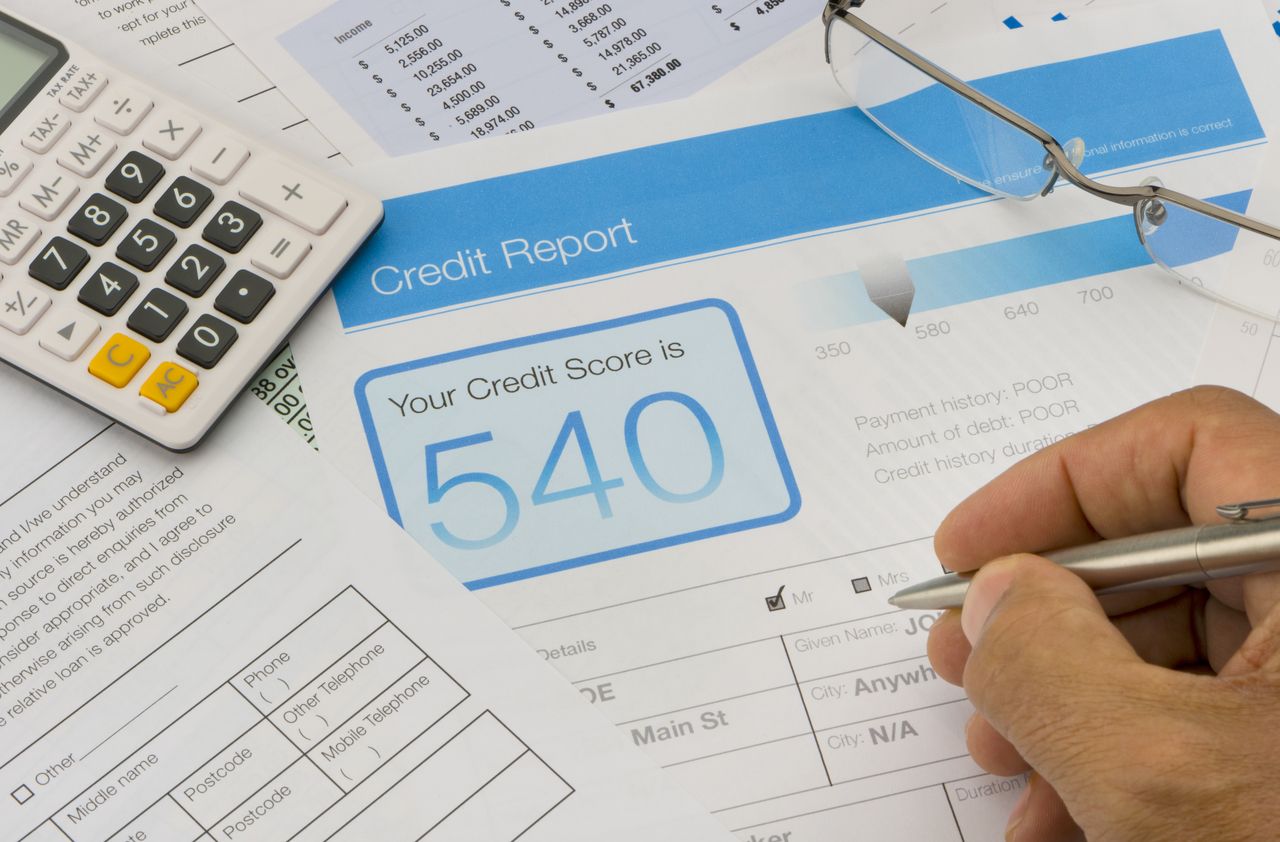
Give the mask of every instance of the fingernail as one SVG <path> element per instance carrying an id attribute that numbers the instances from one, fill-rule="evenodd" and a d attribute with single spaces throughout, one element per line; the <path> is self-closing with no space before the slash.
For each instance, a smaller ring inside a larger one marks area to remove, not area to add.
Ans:
<path id="1" fill-rule="evenodd" d="M 1010 586 L 1017 566 L 1017 559 L 1011 557 L 997 560 L 986 565 L 979 570 L 968 589 L 961 614 L 961 626 L 971 645 L 975 645 L 994 607 Z"/>
<path id="2" fill-rule="evenodd" d="M 1004 836 L 1006 842 L 1016 842 L 1018 829 L 1027 810 L 1030 801 L 1032 781 L 1029 777 L 1026 787 L 1021 794 L 1010 814 Z"/>

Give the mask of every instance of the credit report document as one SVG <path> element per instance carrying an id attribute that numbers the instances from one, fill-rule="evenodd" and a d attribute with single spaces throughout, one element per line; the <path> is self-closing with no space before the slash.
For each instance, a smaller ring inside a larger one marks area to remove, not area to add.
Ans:
<path id="1" fill-rule="evenodd" d="M 304 841 L 308 840 L 508 842 L 515 840 L 677 839 L 692 842 L 728 837 L 718 823 L 620 735 L 498 620 L 257 403 L 244 401 L 195 455 L 174 456 L 9 372 L 0 372 L 0 461 L 0 840 Z"/>
<path id="2" fill-rule="evenodd" d="M 1023 782 L 986 777 L 965 754 L 966 700 L 928 667 L 924 638 L 933 616 L 890 609 L 888 595 L 938 572 L 930 534 L 951 505 L 1021 457 L 1189 382 L 1213 307 L 1151 266 L 1127 211 L 1066 187 L 1035 203 L 992 200 L 921 161 L 845 105 L 829 77 L 811 86 L 761 87 L 747 100 L 668 104 L 423 155 L 359 172 L 388 198 L 386 223 L 294 340 L 302 366 L 326 375 L 307 387 L 324 453 L 612 720 L 744 840 L 997 839 Z M 1180 190 L 1242 208 L 1278 109 L 1274 45 L 1255 2 L 1120 7 L 1014 29 L 994 19 L 983 38 L 932 37 L 923 25 L 903 37 L 1064 139 L 1085 138 L 1087 172 L 1130 185 L 1154 175 Z"/>

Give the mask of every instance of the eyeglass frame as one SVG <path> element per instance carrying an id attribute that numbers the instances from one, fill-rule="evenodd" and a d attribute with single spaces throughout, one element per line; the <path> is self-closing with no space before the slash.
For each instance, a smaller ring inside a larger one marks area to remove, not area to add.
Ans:
<path id="1" fill-rule="evenodd" d="M 1280 229 L 1256 219 L 1155 184 L 1146 184 L 1130 187 L 1110 186 L 1091 179 L 1078 168 L 1060 142 L 1044 129 L 1001 103 L 989 97 L 863 20 L 851 10 L 862 7 L 867 0 L 828 0 L 821 17 L 827 29 L 825 40 L 826 61 L 830 65 L 830 29 L 837 20 L 842 21 L 924 74 L 963 98 L 1039 142 L 1046 151 L 1045 168 L 1051 171 L 1051 177 L 1039 196 L 1011 197 L 1025 202 L 1049 195 L 1061 179 L 1101 199 L 1132 208 L 1137 235 L 1145 248 L 1147 241 L 1143 221 L 1147 213 L 1157 213 L 1158 202 L 1167 202 L 1280 242 Z M 931 164 L 992 195 L 1003 195 L 934 161 L 886 129 L 887 133 Z M 1195 290 L 1234 307 L 1254 311 L 1213 291 L 1199 287 Z M 1156 262 L 1181 280 L 1182 276 L 1152 256 Z M 1272 319 L 1277 317 L 1258 313 L 1262 317 Z"/>

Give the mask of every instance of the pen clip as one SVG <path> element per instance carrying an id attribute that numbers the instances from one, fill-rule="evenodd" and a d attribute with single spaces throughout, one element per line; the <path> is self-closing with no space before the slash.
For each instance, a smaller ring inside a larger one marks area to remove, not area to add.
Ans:
<path id="1" fill-rule="evenodd" d="M 1280 498 L 1273 498 L 1218 506 L 1216 510 L 1219 516 L 1227 520 L 1236 521 L 1259 520 L 1268 520 L 1280 517 L 1280 513 L 1274 514 L 1261 518 L 1251 518 L 1250 515 L 1257 510 L 1280 508 Z"/>

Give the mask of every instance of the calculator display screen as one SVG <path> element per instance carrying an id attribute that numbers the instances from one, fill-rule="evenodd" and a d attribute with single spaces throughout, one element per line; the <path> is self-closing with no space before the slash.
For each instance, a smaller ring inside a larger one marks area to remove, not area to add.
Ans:
<path id="1" fill-rule="evenodd" d="M 0 130 L 8 126 L 66 59 L 66 52 L 59 42 L 0 13 L 0 108 Z"/>

